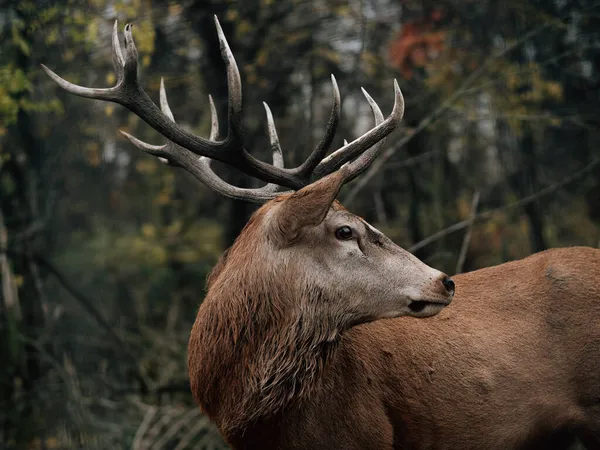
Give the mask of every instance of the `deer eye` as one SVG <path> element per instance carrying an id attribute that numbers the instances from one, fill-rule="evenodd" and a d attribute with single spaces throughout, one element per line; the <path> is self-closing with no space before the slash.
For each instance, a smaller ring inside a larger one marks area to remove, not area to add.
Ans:
<path id="1" fill-rule="evenodd" d="M 335 231 L 335 235 L 337 239 L 342 240 L 348 240 L 353 238 L 353 233 L 352 229 L 348 226 L 342 226 Z"/>

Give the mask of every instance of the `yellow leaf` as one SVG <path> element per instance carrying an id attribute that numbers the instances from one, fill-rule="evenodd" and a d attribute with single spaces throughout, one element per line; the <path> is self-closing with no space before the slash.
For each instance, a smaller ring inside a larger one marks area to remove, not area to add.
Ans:
<path id="1" fill-rule="evenodd" d="M 226 20 L 229 21 L 235 21 L 238 17 L 239 15 L 237 10 L 232 8 L 228 10 L 226 14 Z"/>
<path id="2" fill-rule="evenodd" d="M 93 42 L 97 40 L 98 34 L 98 22 L 93 20 L 91 21 L 90 21 L 87 27 L 87 37 L 89 41 Z"/>
<path id="3" fill-rule="evenodd" d="M 555 82 L 548 82 L 546 88 L 547 91 L 549 96 L 553 98 L 558 100 L 562 99 L 563 95 L 563 92 L 562 87 L 559 83 Z"/>
<path id="4" fill-rule="evenodd" d="M 51 44 L 55 43 L 58 39 L 59 35 L 58 30 L 57 28 L 54 28 L 50 30 L 46 37 L 46 42 L 47 44 Z"/>
<path id="5" fill-rule="evenodd" d="M 163 191 L 157 196 L 155 202 L 159 205 L 166 205 L 170 203 L 170 198 L 171 200 L 169 193 Z"/>
<path id="6" fill-rule="evenodd" d="M 143 225 L 142 226 L 142 234 L 147 238 L 151 238 L 155 237 L 156 233 L 156 230 L 153 224 L 145 224 Z"/>

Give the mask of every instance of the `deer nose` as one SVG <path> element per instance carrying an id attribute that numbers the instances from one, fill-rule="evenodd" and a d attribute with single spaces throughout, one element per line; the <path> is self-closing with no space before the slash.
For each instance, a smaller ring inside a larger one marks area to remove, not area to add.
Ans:
<path id="1" fill-rule="evenodd" d="M 452 279 L 446 276 L 442 279 L 442 283 L 447 293 L 451 296 L 453 296 L 455 291 L 455 284 Z"/>

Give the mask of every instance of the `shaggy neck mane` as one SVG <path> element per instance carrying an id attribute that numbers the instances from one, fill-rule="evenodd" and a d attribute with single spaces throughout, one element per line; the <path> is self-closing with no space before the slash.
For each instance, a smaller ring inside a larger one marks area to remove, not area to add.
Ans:
<path id="1" fill-rule="evenodd" d="M 225 253 L 209 277 L 207 297 L 201 307 L 191 334 L 189 352 L 189 367 L 192 392 L 206 413 L 224 430 L 234 431 L 246 428 L 250 423 L 271 417 L 293 402 L 300 402 L 308 395 L 313 395 L 319 388 L 323 373 L 339 339 L 339 327 L 334 319 L 316 322 L 313 315 L 302 311 L 300 305 L 322 300 L 323 293 L 313 287 L 301 285 L 291 260 L 277 265 L 269 260 L 271 243 L 259 231 L 266 212 L 264 207 L 252 217 L 231 249 Z M 301 302 L 303 296 L 310 296 L 311 302 Z"/>

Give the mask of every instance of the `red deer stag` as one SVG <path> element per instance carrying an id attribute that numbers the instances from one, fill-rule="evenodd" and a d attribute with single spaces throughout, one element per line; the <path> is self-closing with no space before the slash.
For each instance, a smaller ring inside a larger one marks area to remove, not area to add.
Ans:
<path id="1" fill-rule="evenodd" d="M 399 124 L 403 114 L 403 98 L 396 83 L 394 108 L 387 120 L 365 91 L 377 126 L 326 157 L 340 114 L 339 91 L 333 78 L 334 105 L 324 137 L 301 166 L 285 169 L 272 116 L 265 104 L 274 164 L 258 161 L 245 150 L 242 140 L 241 85 L 238 69 L 222 31 L 216 23 L 229 84 L 228 135 L 220 141 L 216 116 L 211 100 L 213 125 L 209 140 L 184 131 L 174 120 L 161 84 L 160 110 L 138 84 L 137 57 L 130 24 L 125 27 L 125 51 L 120 48 L 116 25 L 113 34 L 113 57 L 118 83 L 109 89 L 93 89 L 72 85 L 44 67 L 49 76 L 64 89 L 80 96 L 116 102 L 129 108 L 169 140 L 164 146 L 152 146 L 123 133 L 139 148 L 189 172 L 224 196 L 263 203 L 209 277 L 207 296 L 200 307 L 189 339 L 189 373 L 194 397 L 234 449 L 539 449 L 566 448 L 575 435 L 591 449 L 600 447 L 600 251 L 589 248 L 554 249 L 517 261 L 450 278 L 416 259 L 363 220 L 344 209 L 335 199 L 342 185 L 363 172 L 377 156 L 387 135 Z M 225 183 L 211 169 L 211 159 L 222 161 L 269 184 L 257 189 L 241 189 Z M 410 320 L 400 316 L 434 317 L 427 320 Z"/>

